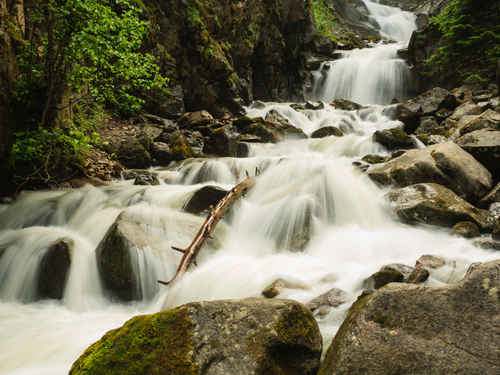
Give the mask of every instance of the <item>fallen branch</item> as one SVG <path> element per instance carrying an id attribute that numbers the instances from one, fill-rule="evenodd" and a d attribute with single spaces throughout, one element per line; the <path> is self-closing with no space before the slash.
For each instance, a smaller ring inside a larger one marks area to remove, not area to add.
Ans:
<path id="1" fill-rule="evenodd" d="M 256 183 L 257 175 L 254 177 L 249 177 L 237 185 L 226 194 L 219 202 L 211 212 L 197 234 L 193 241 L 187 249 L 182 249 L 173 247 L 174 250 L 182 252 L 184 254 L 179 265 L 176 273 L 173 278 L 169 282 L 158 280 L 159 283 L 165 285 L 171 285 L 178 281 L 187 270 L 192 263 L 196 263 L 195 259 L 202 246 L 208 238 L 211 238 L 211 233 L 214 229 L 220 220 L 234 202 L 243 195 Z"/>

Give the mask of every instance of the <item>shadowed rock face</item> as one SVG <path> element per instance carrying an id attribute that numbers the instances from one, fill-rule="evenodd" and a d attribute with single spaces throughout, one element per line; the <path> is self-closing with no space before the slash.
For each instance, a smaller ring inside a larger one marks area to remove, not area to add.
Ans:
<path id="1" fill-rule="evenodd" d="M 90 347 L 74 364 L 70 372 L 71 375 L 91 373 L 97 375 L 114 371 L 121 374 L 206 374 L 210 375 L 231 374 L 281 374 L 300 375 L 315 374 L 319 365 L 322 348 L 322 340 L 317 323 L 308 308 L 298 302 L 290 300 L 248 298 L 250 299 L 215 301 L 190 303 L 178 308 L 151 315 L 138 316 L 130 320 L 122 327 L 109 332 L 99 341 Z"/>
<path id="2" fill-rule="evenodd" d="M 500 312 L 499 294 L 500 284 L 500 259 L 479 265 L 459 283 L 443 287 L 432 287 L 393 283 L 373 293 L 354 304 L 329 348 L 319 373 L 320 375 L 341 374 L 359 374 L 363 373 L 391 375 L 400 374 L 449 374 L 453 373 L 474 374 L 498 374 L 500 370 L 500 362 L 498 358 L 498 349 L 500 345 L 500 323 L 498 319 Z"/>

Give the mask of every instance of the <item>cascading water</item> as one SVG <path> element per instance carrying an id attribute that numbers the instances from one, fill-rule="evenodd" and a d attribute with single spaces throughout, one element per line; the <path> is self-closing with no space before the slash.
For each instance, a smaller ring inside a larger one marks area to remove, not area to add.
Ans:
<path id="1" fill-rule="evenodd" d="M 398 57 L 397 51 L 403 47 L 410 38 L 413 31 L 416 27 L 414 15 L 389 6 L 385 6 L 366 0 L 365 4 L 368 10 L 373 24 L 380 28 L 381 35 L 398 43 L 384 45 L 380 44 L 372 48 L 351 50 L 342 53 L 340 59 L 328 63 L 329 68 L 324 79 L 316 79 L 313 91 L 318 99 L 328 103 L 336 99 L 347 99 L 362 104 L 377 104 L 388 105 L 394 97 L 400 101 L 406 99 L 407 91 L 411 81 L 410 72 L 404 61 Z M 321 76 L 324 66 L 322 66 L 316 76 Z"/>
<path id="2" fill-rule="evenodd" d="M 379 106 L 369 106 L 357 111 L 340 111 L 328 106 L 321 111 L 296 111 L 286 104 L 267 104 L 248 108 L 248 117 L 263 116 L 274 108 L 307 134 L 323 126 L 334 125 L 343 130 L 344 136 L 290 141 L 279 144 L 257 144 L 250 146 L 250 157 L 191 160 L 170 170 L 158 171 L 160 186 L 134 186 L 132 181 L 120 181 L 101 188 L 86 186 L 80 189 L 42 192 L 25 192 L 11 205 L 0 205 L 0 374 L 64 374 L 89 345 L 96 341 L 108 330 L 118 327 L 134 315 L 159 311 L 169 292 L 168 287 L 158 285 L 156 279 L 170 280 L 174 275 L 181 256 L 170 247 L 187 248 L 205 218 L 182 212 L 182 207 L 193 192 L 205 185 L 215 185 L 229 190 L 238 180 L 235 170 L 252 172 L 257 168 L 263 173 L 245 198 L 238 200 L 213 233 L 213 239 L 201 251 L 198 260 L 199 266 L 186 273 L 169 299 L 174 306 L 193 301 L 261 296 L 261 291 L 278 277 L 292 281 L 299 289 L 287 289 L 277 298 L 290 298 L 305 303 L 334 287 L 342 288 L 349 296 L 348 302 L 317 317 L 325 342 L 325 350 L 345 316 L 348 308 L 360 292 L 362 281 L 385 264 L 398 262 L 411 265 L 424 253 L 434 253 L 446 258 L 445 266 L 432 273 L 427 285 L 439 285 L 460 280 L 471 262 L 492 260 L 497 256 L 494 252 L 475 248 L 466 239 L 450 237 L 446 230 L 407 226 L 394 220 L 380 190 L 364 175 L 352 166 L 352 162 L 369 153 L 388 155 L 386 148 L 372 141 L 374 131 L 401 125 L 383 114 L 391 112 Z M 116 304 L 108 299 L 97 268 L 95 249 L 118 216 L 146 239 L 129 248 L 134 264 L 135 294 L 143 298 L 138 302 Z M 36 301 L 40 268 L 44 256 L 51 244 L 63 238 L 73 245 L 71 255 L 72 261 L 62 300 Z M 295 242 L 297 228 L 305 233 L 299 246 Z"/>

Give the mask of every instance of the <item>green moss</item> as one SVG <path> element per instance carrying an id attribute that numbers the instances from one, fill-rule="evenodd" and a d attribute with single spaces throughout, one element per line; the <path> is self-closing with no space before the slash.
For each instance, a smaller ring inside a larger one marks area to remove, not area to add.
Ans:
<path id="1" fill-rule="evenodd" d="M 398 129 L 389 129 L 392 135 L 402 140 L 407 138 L 408 136 L 408 134 Z"/>
<path id="2" fill-rule="evenodd" d="M 87 349 L 84 353 L 73 365 L 69 373 L 70 375 L 129 374 L 174 374 L 178 375 L 191 374 L 198 374 L 197 367 L 187 356 L 194 346 L 190 329 L 192 325 L 187 316 L 188 310 L 184 308 L 178 308 L 151 315 L 136 316 L 125 323 L 123 327 L 108 332 L 97 342 Z"/>

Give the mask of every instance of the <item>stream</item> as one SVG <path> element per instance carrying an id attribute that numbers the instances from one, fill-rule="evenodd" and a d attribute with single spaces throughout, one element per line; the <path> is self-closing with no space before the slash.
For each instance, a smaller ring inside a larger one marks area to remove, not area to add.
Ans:
<path id="1" fill-rule="evenodd" d="M 396 221 L 383 197 L 387 190 L 382 190 L 351 164 L 367 154 L 390 155 L 389 151 L 371 139 L 374 131 L 401 126 L 386 108 L 393 97 L 403 97 L 407 78 L 404 63 L 395 56 L 415 27 L 412 15 L 374 3 L 367 3 L 368 10 L 381 27 L 381 34 L 399 42 L 345 53 L 340 60 L 333 62 L 323 82 L 318 82 L 317 99 L 328 103 L 337 98 L 349 99 L 367 106 L 357 111 L 342 111 L 326 105 L 325 109 L 296 111 L 285 103 L 254 104 L 246 109 L 249 117 L 265 116 L 268 111 L 276 109 L 307 134 L 321 127 L 333 125 L 343 130 L 345 136 L 316 139 L 292 140 L 278 144 L 251 144 L 248 158 L 192 159 L 171 170 L 158 170 L 159 186 L 133 186 L 133 180 L 116 181 L 105 187 L 85 186 L 79 189 L 22 193 L 12 205 L 0 205 L 0 249 L 5 249 L 0 262 L 0 374 L 66 374 L 75 360 L 107 331 L 118 327 L 135 315 L 160 311 L 170 288 L 157 284 L 156 279 L 170 280 L 174 275 L 182 255 L 172 250 L 172 246 L 186 248 L 206 218 L 182 212 L 182 208 L 193 192 L 208 184 L 229 189 L 246 177 L 236 177 L 235 170 L 253 172 L 257 167 L 262 174 L 255 186 L 231 208 L 214 232 L 211 244 L 203 248 L 198 258 L 199 267 L 192 267 L 178 284 L 175 296 L 169 296 L 175 306 L 194 301 L 253 297 L 260 297 L 262 290 L 279 277 L 298 285 L 300 289 L 287 289 L 277 298 L 288 298 L 306 303 L 334 287 L 343 289 L 349 296 L 348 302 L 316 317 L 322 333 L 326 350 L 352 303 L 361 292 L 363 280 L 386 264 L 403 263 L 412 266 L 422 254 L 436 254 L 447 260 L 443 267 L 432 272 L 425 285 L 443 285 L 461 280 L 470 263 L 496 259 L 496 253 L 473 247 L 468 240 L 448 235 L 449 230 L 420 226 L 407 226 Z M 107 299 L 97 267 L 95 249 L 118 215 L 138 223 L 151 241 L 145 247 L 131 249 L 140 302 L 116 303 Z M 72 261 L 62 300 L 36 301 L 37 279 L 41 260 L 49 245 L 63 238 L 73 243 Z M 294 230 L 308 222 L 310 240 L 302 252 L 291 251 Z"/>

